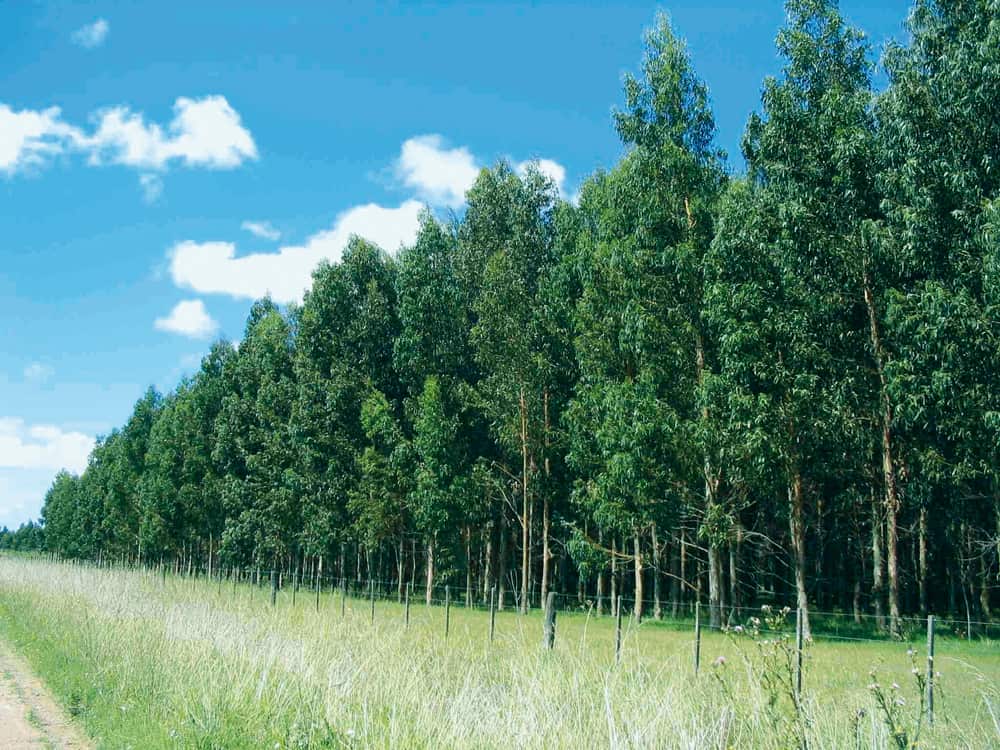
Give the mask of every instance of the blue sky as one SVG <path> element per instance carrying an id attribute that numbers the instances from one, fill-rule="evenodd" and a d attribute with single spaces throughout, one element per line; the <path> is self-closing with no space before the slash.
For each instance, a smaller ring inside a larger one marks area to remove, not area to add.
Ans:
<path id="1" fill-rule="evenodd" d="M 148 384 L 167 390 L 196 365 L 214 337 L 238 338 L 252 297 L 270 290 L 281 302 L 297 299 L 318 259 L 336 256 L 350 231 L 370 235 L 393 251 L 412 234 L 418 208 L 456 209 L 475 168 L 504 157 L 517 164 L 536 159 L 570 197 L 588 173 L 614 164 L 621 152 L 609 115 L 621 99 L 621 73 L 638 68 L 642 34 L 658 9 L 668 11 L 712 93 L 721 143 L 739 170 L 739 140 L 748 114 L 758 106 L 761 81 L 781 68 L 772 42 L 785 17 L 780 3 L 314 3 L 175 3 L 0 4 L 0 433 L 0 525 L 14 526 L 37 515 L 45 490 L 59 466 L 81 470 L 93 438 L 122 423 Z M 901 39 L 908 2 L 842 2 L 846 16 L 867 31 L 876 49 L 889 37 Z"/>

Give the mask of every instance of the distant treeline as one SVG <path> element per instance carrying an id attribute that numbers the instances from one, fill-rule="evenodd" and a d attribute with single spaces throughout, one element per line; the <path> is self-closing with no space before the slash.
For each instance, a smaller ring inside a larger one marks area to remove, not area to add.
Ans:
<path id="1" fill-rule="evenodd" d="M 613 169 L 590 176 L 572 204 L 536 169 L 520 174 L 503 162 L 481 172 L 460 215 L 445 223 L 426 213 L 415 243 L 394 257 L 360 238 L 352 239 L 340 262 L 321 264 L 301 305 L 281 309 L 267 299 L 254 303 L 240 343 L 216 343 L 196 374 L 164 397 L 150 389 L 125 425 L 99 441 L 82 476 L 59 473 L 44 503 L 45 545 L 62 556 L 198 561 L 289 569 L 322 567 L 327 574 L 464 585 L 484 593 L 494 585 L 519 607 L 539 602 L 551 587 L 592 597 L 627 592 L 638 610 L 703 595 L 715 625 L 734 607 L 770 602 L 873 613 L 891 630 L 903 612 L 950 611 L 987 616 L 996 599 L 1000 534 L 1000 3 L 994 0 L 919 1 L 909 17 L 909 46 L 890 45 L 882 55 L 888 86 L 874 91 L 872 54 L 861 32 L 846 25 L 833 1 L 791 0 L 777 43 L 785 68 L 763 83 L 761 110 L 750 116 L 743 143 L 747 174 L 733 178 L 717 145 L 708 92 L 664 17 L 648 33 L 640 75 L 625 77 L 624 105 L 613 116 L 626 153 Z"/>

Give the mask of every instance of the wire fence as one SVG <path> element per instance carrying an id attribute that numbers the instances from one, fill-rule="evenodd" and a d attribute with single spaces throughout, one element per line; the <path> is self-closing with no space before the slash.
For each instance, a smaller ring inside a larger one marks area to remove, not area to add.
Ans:
<path id="1" fill-rule="evenodd" d="M 316 570 L 303 572 L 245 566 L 237 567 L 163 563 L 139 566 L 126 562 L 105 560 L 80 564 L 103 568 L 136 569 L 163 579 L 214 582 L 220 591 L 228 585 L 235 591 L 249 587 L 264 590 L 275 604 L 314 598 L 318 608 L 322 597 L 339 596 L 344 600 L 417 605 L 453 608 L 470 611 L 525 614 L 542 610 L 541 596 L 529 597 L 523 609 L 519 592 L 512 582 L 498 582 L 493 585 L 466 586 L 436 583 L 430 586 L 421 581 L 340 576 Z M 781 627 L 756 625 L 766 632 L 794 635 L 797 606 L 775 602 L 753 606 L 726 604 L 715 608 L 696 595 L 680 600 L 641 597 L 639 609 L 634 593 L 610 591 L 599 596 L 592 592 L 554 592 L 554 607 L 562 614 L 615 618 L 620 608 L 630 627 L 684 630 L 697 626 L 708 631 L 740 631 L 769 611 L 771 624 L 779 620 L 772 615 L 784 613 Z M 927 630 L 927 615 L 906 614 L 893 618 L 887 613 L 881 615 L 868 612 L 806 608 L 803 614 L 807 619 L 806 633 L 809 640 L 860 643 L 911 642 L 922 640 Z M 935 615 L 937 637 L 989 642 L 1000 640 L 1000 621 Z"/>

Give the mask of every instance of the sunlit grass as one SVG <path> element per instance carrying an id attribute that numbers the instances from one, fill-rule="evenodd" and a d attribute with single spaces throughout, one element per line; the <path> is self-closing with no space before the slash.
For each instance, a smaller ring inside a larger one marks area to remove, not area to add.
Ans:
<path id="1" fill-rule="evenodd" d="M 19 648 L 102 748 L 497 747 L 790 747 L 790 736 L 768 718 L 754 643 L 709 631 L 703 634 L 701 675 L 694 678 L 691 631 L 650 622 L 626 626 L 622 661 L 615 664 L 613 619 L 560 612 L 554 651 L 542 650 L 540 614 L 498 613 L 495 642 L 490 643 L 488 614 L 452 606 L 449 638 L 444 638 L 444 609 L 412 603 L 409 629 L 404 627 L 404 607 L 393 602 L 378 602 L 373 626 L 368 601 L 349 599 L 343 618 L 339 594 L 323 593 L 317 612 L 314 596 L 301 591 L 293 608 L 287 591 L 271 609 L 267 589 L 184 579 L 1 557 L 0 562 L 0 634 Z M 871 667 L 878 665 L 880 681 L 897 681 L 916 709 L 906 643 L 818 643 L 808 648 L 805 677 L 805 718 L 810 748 L 886 747 L 887 735 L 868 688 Z M 921 737 L 921 747 L 991 747 L 1000 740 L 994 718 L 1000 705 L 1000 651 L 994 643 L 938 642 L 937 723 Z M 725 665 L 711 666 L 722 655 Z"/>

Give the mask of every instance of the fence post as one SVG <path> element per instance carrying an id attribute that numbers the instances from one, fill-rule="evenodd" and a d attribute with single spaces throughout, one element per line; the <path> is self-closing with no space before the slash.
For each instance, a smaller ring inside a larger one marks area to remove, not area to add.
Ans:
<path id="1" fill-rule="evenodd" d="M 276 604 L 276 598 L 278 581 L 277 576 L 277 571 L 273 570 L 271 572 L 271 604 L 273 608 Z"/>
<path id="2" fill-rule="evenodd" d="M 316 612 L 319 612 L 320 604 L 320 599 L 322 588 L 322 575 L 316 577 L 315 586 L 316 590 L 315 605 Z"/>
<path id="3" fill-rule="evenodd" d="M 370 579 L 369 584 L 369 589 L 371 612 L 371 623 L 374 624 L 375 614 L 375 604 L 374 583 L 374 579 Z"/>
<path id="4" fill-rule="evenodd" d="M 406 585 L 405 590 L 405 626 L 408 630 L 410 618 L 410 587 Z"/>
<path id="5" fill-rule="evenodd" d="M 797 608 L 796 625 L 796 701 L 801 699 L 803 675 L 803 636 L 804 620 L 802 608 Z"/>
<path id="6" fill-rule="evenodd" d="M 928 615 L 927 622 L 927 667 L 926 686 L 927 694 L 926 698 L 927 704 L 927 714 L 929 723 L 933 726 L 934 718 L 934 693 L 933 689 L 934 679 L 934 660 L 935 638 L 935 619 L 933 615 Z"/>
<path id="7" fill-rule="evenodd" d="M 695 605 L 695 633 L 694 656 L 694 672 L 697 677 L 700 667 L 700 648 L 701 632 L 700 609 L 700 601 L 696 600 Z"/>
<path id="8" fill-rule="evenodd" d="M 553 649 L 554 645 L 556 621 L 556 593 L 549 591 L 545 605 L 545 615 L 543 629 L 544 644 L 545 648 L 549 650 Z"/>
<path id="9" fill-rule="evenodd" d="M 616 663 L 620 662 L 622 645 L 622 616 L 621 612 L 622 606 L 622 599 L 621 595 L 617 595 L 617 600 L 614 604 L 616 611 L 616 634 L 615 649 Z"/>
<path id="10" fill-rule="evenodd" d="M 496 607 L 496 586 L 495 584 L 491 587 L 490 598 L 490 627 L 489 632 L 491 643 L 494 639 Z"/>

